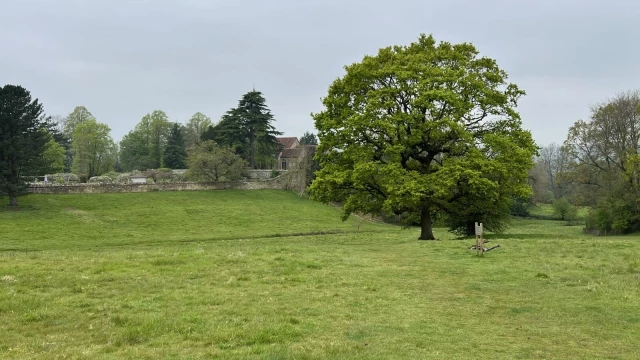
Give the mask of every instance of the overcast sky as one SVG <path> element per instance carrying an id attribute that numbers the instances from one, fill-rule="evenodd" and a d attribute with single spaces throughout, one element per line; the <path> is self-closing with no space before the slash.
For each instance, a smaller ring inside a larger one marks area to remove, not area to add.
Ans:
<path id="1" fill-rule="evenodd" d="M 215 121 L 255 84 L 256 90 L 262 91 L 276 119 L 275 126 L 289 136 L 300 136 L 307 130 L 314 131 L 310 113 L 321 110 L 321 99 L 332 81 L 343 74 L 343 66 L 361 60 L 365 54 L 375 54 L 380 47 L 412 43 L 422 33 L 435 35 L 437 41 L 472 42 L 482 54 L 494 58 L 510 75 L 510 79 L 528 93 L 518 106 L 526 128 L 531 129 L 539 145 L 564 141 L 567 129 L 576 119 L 589 117 L 589 106 L 623 91 L 640 88 L 640 2 L 613 0 L 548 0 L 528 1 L 506 0 L 463 1 L 397 0 L 391 1 L 277 0 L 0 0 L 0 84 L 21 84 L 42 101 L 49 115 L 66 115 L 77 105 L 84 105 L 101 121 L 110 125 L 115 140 L 119 141 L 145 114 L 157 109 L 164 110 L 172 121 L 185 122 L 195 112 L 203 112 Z"/>

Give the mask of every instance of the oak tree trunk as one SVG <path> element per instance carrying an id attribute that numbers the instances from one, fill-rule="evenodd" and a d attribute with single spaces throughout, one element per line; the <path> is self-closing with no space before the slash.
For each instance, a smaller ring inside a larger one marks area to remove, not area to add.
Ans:
<path id="1" fill-rule="evenodd" d="M 9 198 L 9 205 L 12 207 L 17 207 L 18 205 L 18 203 L 17 196 L 14 195 L 10 195 Z"/>
<path id="2" fill-rule="evenodd" d="M 425 206 L 422 211 L 421 216 L 421 223 L 420 221 L 421 229 L 421 234 L 418 240 L 435 240 L 432 230 L 432 226 L 430 208 L 427 206 Z"/>

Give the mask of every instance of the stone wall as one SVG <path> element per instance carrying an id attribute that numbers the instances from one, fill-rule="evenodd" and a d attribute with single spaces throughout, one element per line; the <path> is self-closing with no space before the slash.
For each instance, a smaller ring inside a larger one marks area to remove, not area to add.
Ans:
<path id="1" fill-rule="evenodd" d="M 228 190 L 232 189 L 243 190 L 252 190 L 271 189 L 292 190 L 297 188 L 296 178 L 285 174 L 268 180 L 226 182 L 191 182 L 169 183 L 131 184 L 82 184 L 60 185 L 56 184 L 46 185 L 33 185 L 29 188 L 31 193 L 40 194 L 81 194 L 104 193 L 120 193 L 141 192 L 164 191 L 186 191 L 209 190 Z"/>
<path id="2" fill-rule="evenodd" d="M 270 179 L 273 173 L 273 170 L 250 169 L 249 169 L 247 171 L 246 169 L 246 174 L 249 179 Z"/>

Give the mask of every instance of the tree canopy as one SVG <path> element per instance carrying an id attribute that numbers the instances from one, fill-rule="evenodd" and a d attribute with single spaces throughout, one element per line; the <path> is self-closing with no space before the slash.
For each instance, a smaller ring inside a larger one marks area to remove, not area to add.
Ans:
<path id="1" fill-rule="evenodd" d="M 165 112 L 156 109 L 152 113 L 145 115 L 132 131 L 125 135 L 120 143 L 121 153 L 120 159 L 123 169 L 128 171 L 135 170 L 156 169 L 162 167 L 163 157 L 171 125 Z"/>
<path id="2" fill-rule="evenodd" d="M 300 144 L 305 145 L 317 145 L 318 143 L 318 141 L 316 135 L 307 131 L 303 135 L 300 139 Z"/>
<path id="3" fill-rule="evenodd" d="M 213 124 L 210 118 L 203 114 L 197 111 L 187 122 L 185 126 L 183 135 L 185 143 L 185 147 L 188 148 L 199 143 L 201 140 L 202 136 Z"/>
<path id="4" fill-rule="evenodd" d="M 254 168 L 259 167 L 270 168 L 275 160 L 274 155 L 280 150 L 280 145 L 275 137 L 283 133 L 276 131 L 272 123 L 275 119 L 266 105 L 266 101 L 261 92 L 253 90 L 243 95 L 236 108 L 229 110 L 215 127 L 210 127 L 201 137 L 206 140 L 212 140 L 222 146 L 230 147 L 247 161 L 250 167 Z"/>
<path id="5" fill-rule="evenodd" d="M 173 123 L 168 138 L 166 147 L 164 151 L 163 163 L 166 168 L 177 169 L 184 169 L 186 166 L 186 162 L 187 154 L 185 148 L 185 143 L 182 134 L 181 126 L 177 123 Z"/>
<path id="6" fill-rule="evenodd" d="M 640 229 L 640 145 L 640 91 L 630 91 L 616 96 L 592 108 L 590 119 L 577 121 L 569 130 L 567 138 L 563 145 L 563 150 L 567 158 L 562 180 L 571 186 L 571 199 L 578 205 L 587 205 L 596 209 L 587 220 L 587 229 L 607 233 L 624 233 Z"/>
<path id="7" fill-rule="evenodd" d="M 10 206 L 18 206 L 17 198 L 25 193 L 26 188 L 25 175 L 31 175 L 43 168 L 46 145 L 49 139 L 46 129 L 46 122 L 43 115 L 43 109 L 37 98 L 32 100 L 30 92 L 21 86 L 11 85 L 0 86 L 0 195 L 9 195 Z"/>
<path id="8" fill-rule="evenodd" d="M 117 148 L 110 135 L 110 130 L 109 126 L 94 119 L 90 119 L 77 125 L 71 135 L 72 141 L 72 150 L 74 154 L 72 169 L 75 173 L 86 176 L 87 179 L 96 176 L 112 171 L 117 159 Z"/>
<path id="9" fill-rule="evenodd" d="M 219 146 L 214 142 L 210 140 L 206 140 L 190 148 L 188 155 L 188 163 L 189 175 L 193 178 L 200 180 L 213 181 L 232 181 L 240 178 L 246 166 L 246 162 L 237 154 L 228 148 Z"/>
<path id="10" fill-rule="evenodd" d="M 69 138 L 73 132 L 78 125 L 86 121 L 91 120 L 96 120 L 92 113 L 84 106 L 77 106 L 66 118 L 62 119 L 64 123 L 63 128 L 64 132 Z"/>
<path id="11" fill-rule="evenodd" d="M 520 116 L 516 111 L 517 101 L 525 93 L 516 86 L 507 82 L 507 75 L 493 59 L 478 56 L 476 48 L 470 44 L 437 43 L 432 36 L 421 35 L 417 41 L 409 45 L 383 48 L 374 56 L 365 56 L 362 61 L 346 67 L 346 74 L 331 85 L 323 101 L 324 110 L 313 115 L 320 143 L 316 155 L 321 167 L 311 187 L 312 198 L 324 202 L 338 201 L 343 204 L 345 220 L 352 212 L 405 215 L 408 223 L 419 222 L 421 227 L 420 240 L 434 239 L 432 225 L 434 216 L 465 220 L 451 222 L 452 230 L 463 228 L 480 217 L 501 219 L 496 226 L 502 224 L 513 197 L 530 195 L 531 188 L 527 181 L 527 172 L 533 165 L 532 157 L 538 151 L 529 131 L 522 130 Z"/>

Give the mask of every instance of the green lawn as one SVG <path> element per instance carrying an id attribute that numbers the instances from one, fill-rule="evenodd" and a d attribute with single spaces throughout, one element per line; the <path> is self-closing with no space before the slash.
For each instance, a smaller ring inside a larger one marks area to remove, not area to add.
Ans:
<path id="1" fill-rule="evenodd" d="M 456 240 L 443 229 L 435 232 L 443 241 L 417 242 L 418 231 L 354 220 L 342 224 L 338 209 L 298 198 L 295 194 L 278 191 L 222 191 L 52 196 L 44 195 L 22 198 L 23 210 L 0 210 L 0 358 L 15 359 L 252 359 L 409 359 L 640 359 L 640 237 L 593 238 L 581 234 L 581 227 L 566 226 L 560 221 L 516 220 L 508 233 L 488 236 L 502 247 L 479 258 L 466 249 L 472 240 Z"/>

